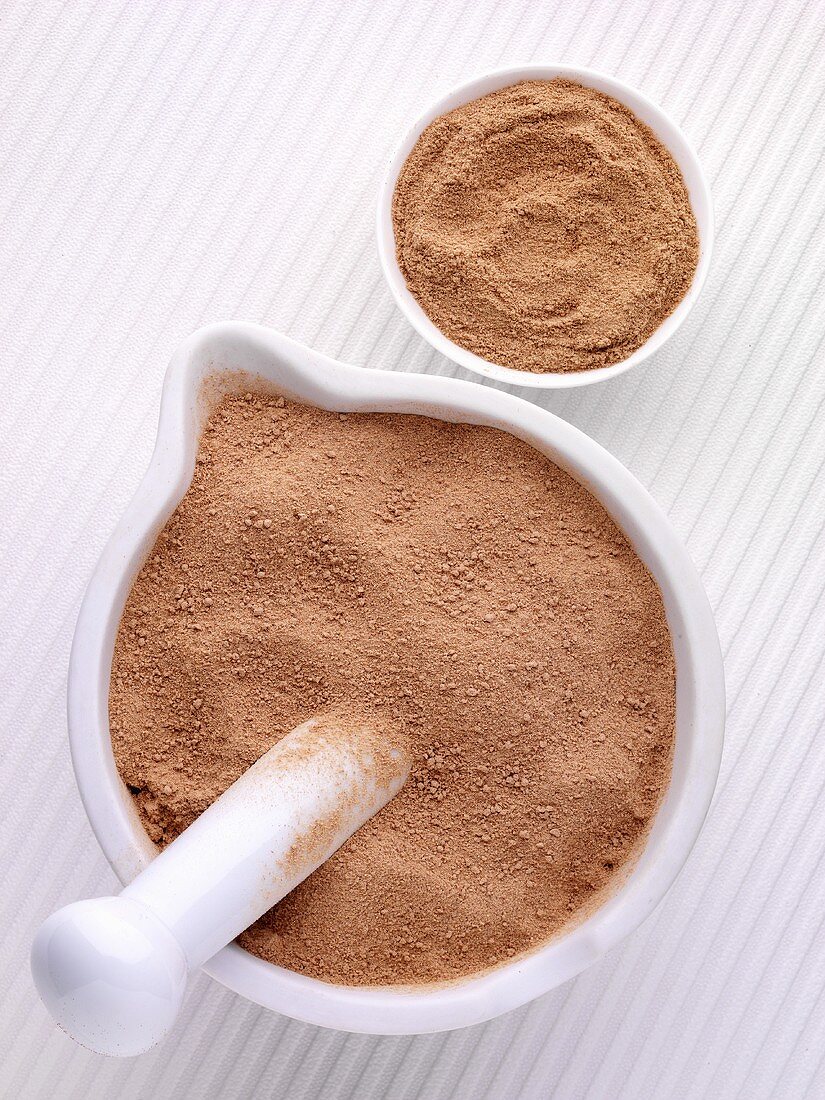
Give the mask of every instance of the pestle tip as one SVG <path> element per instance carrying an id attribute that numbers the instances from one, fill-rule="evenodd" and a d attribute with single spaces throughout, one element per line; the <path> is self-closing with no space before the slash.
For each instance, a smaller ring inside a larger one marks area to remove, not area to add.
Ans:
<path id="1" fill-rule="evenodd" d="M 80 1044 L 97 1053 L 118 1056 L 138 1055 L 151 1048 L 167 1034 L 176 1019 L 186 986 L 187 966 L 183 951 L 167 927 L 140 902 L 121 896 L 85 900 L 69 905 L 50 916 L 40 928 L 33 943 L 31 960 L 34 982 L 42 1000 L 60 1027 Z"/>

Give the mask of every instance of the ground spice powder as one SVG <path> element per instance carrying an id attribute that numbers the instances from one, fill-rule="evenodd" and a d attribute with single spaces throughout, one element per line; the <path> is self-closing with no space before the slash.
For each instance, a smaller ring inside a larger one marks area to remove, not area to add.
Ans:
<path id="1" fill-rule="evenodd" d="M 168 843 L 277 739 L 314 714 L 359 712 L 402 732 L 415 754 L 411 777 L 396 798 L 240 940 L 254 954 L 320 979 L 351 984 L 421 983 L 468 976 L 545 942 L 613 885 L 638 850 L 669 780 L 674 732 L 674 663 L 660 593 L 635 553 L 598 503 L 571 478 L 526 444 L 498 430 L 401 415 L 336 415 L 251 393 L 225 398 L 206 426 L 191 487 L 162 532 L 133 586 L 116 638 L 109 715 L 116 761 L 152 840 Z"/>
<path id="2" fill-rule="evenodd" d="M 394 194 L 392 212 L 398 262 L 410 290 L 430 319 L 454 342 L 499 365 L 534 372 L 587 370 L 620 362 L 641 346 L 677 306 L 690 286 L 698 261 L 698 233 L 684 182 L 674 159 L 650 129 L 614 98 L 566 79 L 517 83 L 459 107 L 433 121 L 422 134 L 402 168 Z"/>

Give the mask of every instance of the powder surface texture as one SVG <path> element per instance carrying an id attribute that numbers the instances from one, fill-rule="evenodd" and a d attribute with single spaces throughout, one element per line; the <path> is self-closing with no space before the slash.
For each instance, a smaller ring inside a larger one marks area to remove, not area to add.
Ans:
<path id="1" fill-rule="evenodd" d="M 615 883 L 638 851 L 669 781 L 674 733 L 674 662 L 660 593 L 639 559 L 601 506 L 570 477 L 525 443 L 496 430 L 413 416 L 329 413 L 252 394 L 225 397 L 204 430 L 192 486 L 163 530 L 134 584 L 115 641 L 109 717 L 116 761 L 151 839 L 166 845 L 278 739 L 312 715 L 353 713 L 398 731 L 412 746 L 413 771 L 402 791 L 311 876 L 242 936 L 241 944 L 261 957 L 321 979 L 348 984 L 428 983 L 481 971 L 539 945 L 587 911 Z"/>
<path id="2" fill-rule="evenodd" d="M 397 259 L 409 289 L 433 323 L 455 343 L 498 365 L 534 372 L 587 370 L 620 362 L 641 346 L 676 307 L 691 285 L 699 253 L 696 223 L 679 167 L 650 129 L 612 97 L 563 79 L 517 83 L 459 107 L 433 121 L 421 135 L 402 168 L 394 192 L 392 211 Z"/>

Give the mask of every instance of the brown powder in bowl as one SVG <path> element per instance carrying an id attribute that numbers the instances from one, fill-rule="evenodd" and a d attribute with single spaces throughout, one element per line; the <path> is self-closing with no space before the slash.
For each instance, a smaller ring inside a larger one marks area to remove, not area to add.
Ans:
<path id="1" fill-rule="evenodd" d="M 614 98 L 567 80 L 519 82 L 464 105 L 434 120 L 422 133 L 398 175 L 392 207 L 397 259 L 410 291 L 430 319 L 453 342 L 496 364 L 531 372 L 580 371 L 619 363 L 643 345 L 688 292 L 697 265 L 699 250 L 696 223 L 678 165 L 650 129 Z"/>
<path id="2" fill-rule="evenodd" d="M 277 739 L 315 714 L 357 712 L 399 730 L 413 746 L 413 773 L 402 791 L 329 860 L 240 939 L 260 957 L 325 980 L 350 984 L 421 983 L 470 975 L 541 944 L 594 904 L 637 853 L 669 781 L 674 733 L 674 662 L 659 590 L 628 543 L 595 498 L 538 452 L 503 431 L 412 416 L 327 413 L 270 396 L 226 397 L 205 428 L 192 485 L 156 542 L 132 589 L 117 635 L 110 693 L 111 731 L 116 760 L 151 838 L 162 845 L 171 840 Z"/>

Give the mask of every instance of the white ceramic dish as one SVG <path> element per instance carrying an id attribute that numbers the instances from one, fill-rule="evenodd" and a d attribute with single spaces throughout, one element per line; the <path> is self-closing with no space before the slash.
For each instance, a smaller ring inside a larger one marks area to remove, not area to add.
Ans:
<path id="1" fill-rule="evenodd" d="M 529 65 L 490 72 L 458 87 L 429 107 L 408 130 L 393 156 L 380 191 L 377 215 L 377 237 L 380 262 L 395 301 L 415 329 L 437 350 L 461 366 L 480 375 L 512 385 L 552 388 L 576 387 L 613 378 L 642 362 L 659 349 L 684 321 L 697 299 L 709 269 L 714 231 L 710 189 L 695 152 L 675 122 L 659 107 L 639 92 L 615 78 L 593 70 L 564 65 Z M 454 343 L 435 326 L 409 291 L 396 259 L 391 213 L 392 196 L 400 170 L 422 132 L 434 119 L 459 106 L 504 87 L 525 80 L 548 80 L 563 77 L 608 94 L 627 106 L 650 127 L 672 154 L 684 178 L 699 231 L 700 253 L 698 265 L 690 289 L 677 307 L 643 345 L 625 360 L 613 365 L 586 371 L 533 373 L 497 365 Z"/>
<path id="2" fill-rule="evenodd" d="M 205 966 L 208 973 L 247 998 L 291 1017 L 342 1030 L 391 1034 L 430 1032 L 460 1027 L 489 1019 L 535 998 L 577 974 L 637 927 L 655 908 L 673 882 L 695 842 L 712 798 L 722 750 L 724 699 L 722 661 L 711 611 L 694 567 L 663 513 L 633 476 L 613 457 L 570 424 L 519 398 L 472 383 L 436 377 L 355 368 L 330 360 L 266 328 L 229 322 L 202 329 L 185 341 L 172 359 L 164 385 L 157 442 L 147 474 L 101 556 L 80 609 L 71 655 L 68 685 L 69 734 L 76 777 L 92 827 L 110 863 L 125 885 L 154 854 L 114 764 L 108 726 L 108 687 L 116 629 L 134 577 L 160 529 L 186 491 L 193 472 L 200 427 L 211 397 L 232 385 L 231 371 L 241 371 L 292 399 L 336 411 L 389 411 L 422 414 L 450 421 L 484 424 L 510 431 L 542 451 L 589 488 L 625 531 L 662 590 L 677 663 L 677 733 L 672 783 L 652 828 L 647 846 L 624 884 L 587 920 L 530 955 L 474 979 L 422 989 L 360 989 L 325 984 L 266 963 L 231 944 Z"/>

